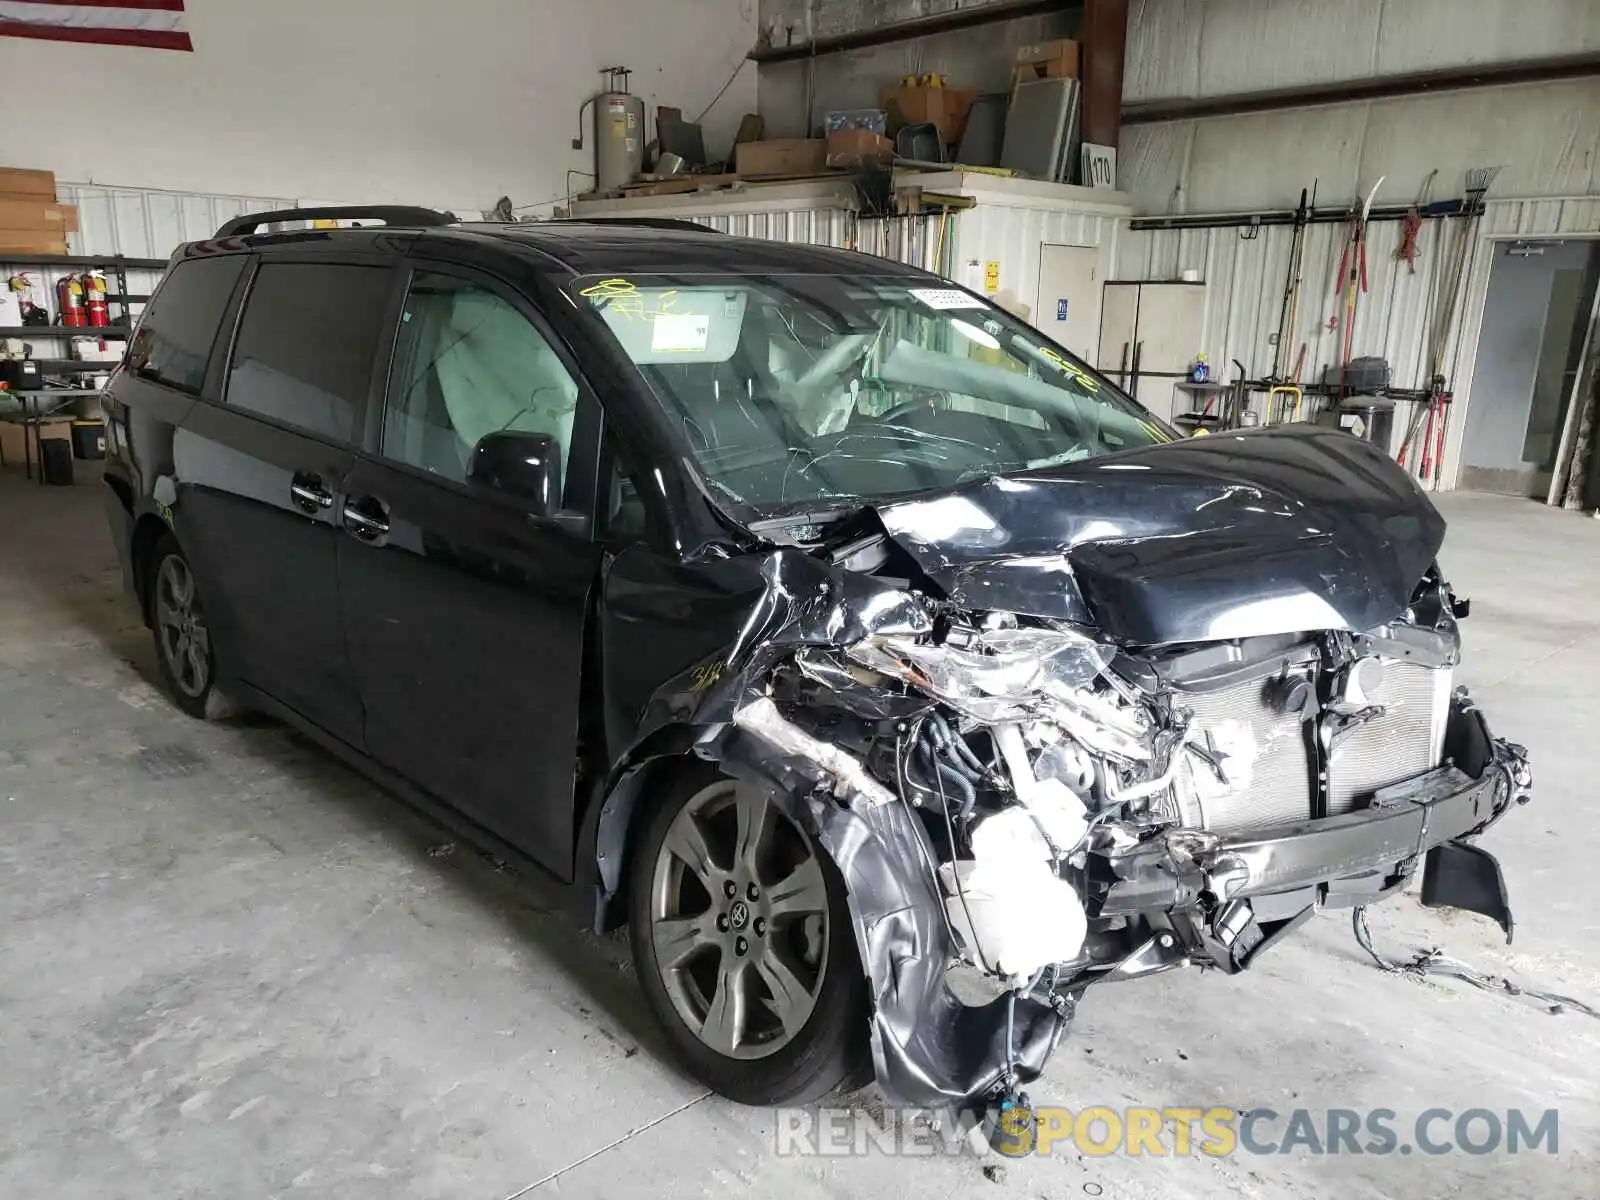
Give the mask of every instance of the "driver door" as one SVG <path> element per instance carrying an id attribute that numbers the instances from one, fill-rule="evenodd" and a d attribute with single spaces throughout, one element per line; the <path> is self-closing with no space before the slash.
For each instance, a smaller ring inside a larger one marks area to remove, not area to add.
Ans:
<path id="1" fill-rule="evenodd" d="M 537 313 L 519 296 L 482 277 L 433 264 L 411 274 L 380 422 L 347 480 L 338 565 L 349 654 L 364 707 L 367 753 L 566 879 L 571 877 L 575 772 L 585 620 L 601 554 L 581 513 L 592 513 L 593 472 L 577 464 L 594 461 L 599 411 Z M 466 482 L 470 452 L 483 434 L 504 429 L 543 433 L 556 441 L 566 513 L 534 516 L 526 503 Z"/>

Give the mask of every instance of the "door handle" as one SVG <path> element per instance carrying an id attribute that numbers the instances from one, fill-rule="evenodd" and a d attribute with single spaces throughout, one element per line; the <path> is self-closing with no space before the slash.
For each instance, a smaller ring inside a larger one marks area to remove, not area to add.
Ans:
<path id="1" fill-rule="evenodd" d="M 347 501 L 343 509 L 342 520 L 345 529 L 355 537 L 365 542 L 376 542 L 384 538 L 390 531 L 387 506 L 369 496 L 353 502 Z M 362 505 L 377 512 L 362 511 Z"/>
<path id="2" fill-rule="evenodd" d="M 324 484 L 320 476 L 314 474 L 298 473 L 291 478 L 290 494 L 292 502 L 303 511 L 309 514 L 332 507 L 334 498 L 333 493 Z"/>

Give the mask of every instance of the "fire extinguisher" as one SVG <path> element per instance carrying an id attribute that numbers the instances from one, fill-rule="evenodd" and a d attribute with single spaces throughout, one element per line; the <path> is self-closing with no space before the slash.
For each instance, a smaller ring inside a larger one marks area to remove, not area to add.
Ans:
<path id="1" fill-rule="evenodd" d="M 103 273 L 90 271 L 80 276 L 88 327 L 103 327 L 109 324 L 106 282 Z"/>
<path id="2" fill-rule="evenodd" d="M 31 327 L 48 326 L 50 322 L 48 309 L 36 303 L 33 298 L 33 277 L 25 273 L 20 273 L 9 277 L 8 288 L 17 295 L 22 325 Z"/>
<path id="3" fill-rule="evenodd" d="M 84 327 L 86 323 L 81 284 L 75 276 L 66 275 L 57 282 L 58 319 L 59 325 L 76 328 Z"/>

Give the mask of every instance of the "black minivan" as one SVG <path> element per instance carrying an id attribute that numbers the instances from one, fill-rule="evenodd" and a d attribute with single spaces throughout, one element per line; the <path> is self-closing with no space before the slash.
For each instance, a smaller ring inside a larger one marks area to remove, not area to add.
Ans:
<path id="1" fill-rule="evenodd" d="M 1317 907 L 1390 896 L 1427 860 L 1422 898 L 1511 921 L 1495 860 L 1466 842 L 1529 792 L 1526 762 L 1451 685 L 1464 610 L 1436 569 L 1444 522 L 1403 469 L 1339 430 L 1296 426 L 1185 440 L 1080 361 L 985 299 L 912 267 L 834 249 L 730 238 L 681 221 L 572 221 L 472 226 L 424 209 L 335 209 L 256 214 L 177 250 L 105 395 L 107 513 L 174 702 L 198 718 L 242 705 L 277 715 L 493 852 L 551 875 L 598 928 L 628 922 L 643 990 L 689 1069 L 722 1094 L 750 1103 L 797 1101 L 870 1077 L 907 1104 L 1008 1104 L 1037 1075 L 1089 987 L 1192 963 L 1238 972 Z M 958 999 L 952 967 L 987 976 L 985 999 Z M 384 221 L 362 228 L 306 227 L 320 217 Z"/>

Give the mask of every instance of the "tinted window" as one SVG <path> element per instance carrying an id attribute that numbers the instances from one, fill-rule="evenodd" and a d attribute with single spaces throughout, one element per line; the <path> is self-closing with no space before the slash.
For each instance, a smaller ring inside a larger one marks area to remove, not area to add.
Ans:
<path id="1" fill-rule="evenodd" d="M 225 308 L 247 260 L 243 255 L 180 261 L 169 271 L 144 313 L 129 348 L 128 368 L 141 376 L 190 392 L 199 392 L 204 379 L 207 363 Z"/>
<path id="2" fill-rule="evenodd" d="M 463 480 L 474 446 L 487 433 L 506 430 L 547 434 L 558 446 L 557 459 L 565 468 L 578 394 L 577 384 L 540 331 L 509 300 L 477 284 L 451 276 L 420 272 L 414 276 L 405 305 L 386 406 L 382 443 L 383 455 L 458 481 Z"/>
<path id="3" fill-rule="evenodd" d="M 260 266 L 247 299 L 231 363 L 226 400 L 231 405 L 262 413 L 336 440 L 350 440 L 358 425 L 371 377 L 374 355 L 382 327 L 391 273 L 386 267 L 270 263 Z"/>

